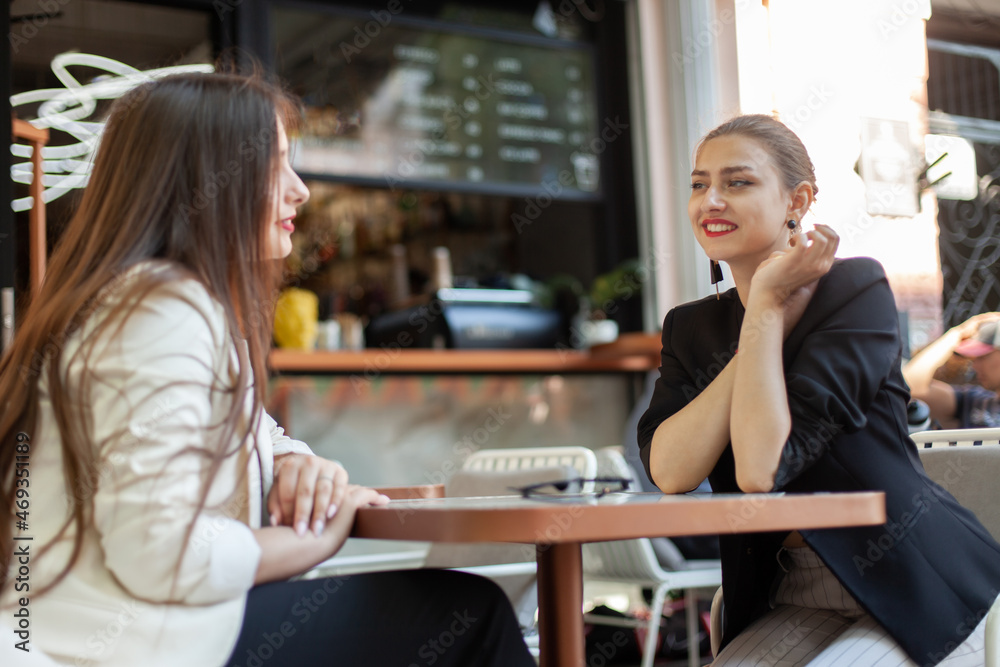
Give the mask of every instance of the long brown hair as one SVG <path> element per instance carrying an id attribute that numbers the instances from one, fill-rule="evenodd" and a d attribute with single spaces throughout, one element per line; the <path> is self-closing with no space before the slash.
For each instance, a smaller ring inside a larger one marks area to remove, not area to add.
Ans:
<path id="1" fill-rule="evenodd" d="M 274 293 L 281 268 L 267 254 L 266 236 L 273 212 L 271 198 L 275 176 L 278 118 L 289 128 L 296 126 L 297 106 L 280 88 L 259 75 L 191 74 L 171 76 L 137 86 L 112 105 L 87 187 L 76 212 L 54 252 L 39 294 L 34 295 L 12 344 L 0 363 L 0 532 L 0 589 L 6 580 L 12 550 L 16 484 L 14 474 L 18 433 L 36 433 L 40 394 L 39 383 L 44 374 L 60 438 L 70 513 L 58 536 L 74 525 L 72 554 L 57 583 L 79 557 L 85 528 L 93 518 L 93 490 L 97 488 L 100 459 L 90 436 L 91 418 L 84 405 L 87 390 L 67 387 L 67 363 L 88 363 L 78 352 L 65 359 L 66 341 L 83 326 L 111 285 L 137 265 L 154 259 L 161 270 L 140 272 L 121 282 L 123 293 L 87 340 L 115 334 L 111 323 L 123 321 L 150 290 L 185 277 L 199 281 L 224 310 L 232 342 L 247 346 L 249 364 L 239 364 L 228 387 L 232 408 L 213 442 L 206 441 L 203 454 L 211 463 L 198 509 L 204 508 L 209 486 L 225 457 L 233 453 L 232 440 L 244 444 L 257 425 L 246 421 L 245 406 L 249 396 L 255 416 L 263 405 Z"/>

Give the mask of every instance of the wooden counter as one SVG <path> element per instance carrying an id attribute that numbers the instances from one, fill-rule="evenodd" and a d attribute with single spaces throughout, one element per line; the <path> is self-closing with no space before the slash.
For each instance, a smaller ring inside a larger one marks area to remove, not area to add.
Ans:
<path id="1" fill-rule="evenodd" d="M 448 350 L 373 348 L 357 351 L 305 351 L 282 349 L 271 350 L 270 361 L 272 370 L 279 373 L 431 373 L 559 373 L 644 372 L 659 367 L 660 342 L 658 334 L 622 334 L 615 342 L 593 347 L 587 351 L 568 349 L 473 350 Z"/>

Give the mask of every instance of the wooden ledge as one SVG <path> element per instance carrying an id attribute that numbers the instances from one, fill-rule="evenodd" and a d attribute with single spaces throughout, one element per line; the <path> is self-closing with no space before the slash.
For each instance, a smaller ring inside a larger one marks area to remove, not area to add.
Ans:
<path id="1" fill-rule="evenodd" d="M 279 373 L 535 373 L 644 372 L 657 368 L 659 364 L 658 342 L 655 355 L 632 349 L 623 349 L 621 354 L 605 349 L 598 353 L 565 349 L 479 350 L 383 349 L 371 348 L 358 351 L 305 351 L 281 349 L 271 350 L 270 361 L 272 370 Z"/>

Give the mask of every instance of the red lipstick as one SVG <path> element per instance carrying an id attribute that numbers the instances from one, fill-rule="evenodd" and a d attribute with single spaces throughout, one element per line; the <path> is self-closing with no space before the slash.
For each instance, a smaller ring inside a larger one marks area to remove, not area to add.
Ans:
<path id="1" fill-rule="evenodd" d="M 723 236 L 730 233 L 739 227 L 733 223 L 724 219 L 713 219 L 704 219 L 701 225 L 707 236 L 712 237 L 716 237 Z"/>

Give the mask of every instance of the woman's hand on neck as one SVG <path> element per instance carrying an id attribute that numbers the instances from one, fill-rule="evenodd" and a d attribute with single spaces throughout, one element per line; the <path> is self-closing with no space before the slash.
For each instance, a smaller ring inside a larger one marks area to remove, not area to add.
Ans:
<path id="1" fill-rule="evenodd" d="M 784 231 L 775 237 L 773 245 L 769 248 L 762 250 L 750 255 L 735 257 L 726 261 L 732 275 L 741 302 L 745 308 L 750 298 L 751 288 L 754 283 L 754 277 L 760 267 L 777 257 L 788 253 L 792 248 L 789 235 Z M 801 233 L 795 236 L 803 236 Z"/>
<path id="2" fill-rule="evenodd" d="M 766 262 L 781 254 L 787 253 L 790 247 L 786 241 L 771 249 L 755 255 L 736 258 L 726 262 L 731 273 L 740 299 L 744 307 L 747 306 L 755 275 L 759 268 Z"/>
<path id="3" fill-rule="evenodd" d="M 807 233 L 796 235 L 787 249 L 775 251 L 756 266 L 747 280 L 750 266 L 744 265 L 732 270 L 741 299 L 745 306 L 752 299 L 764 301 L 767 305 L 779 308 L 785 319 L 793 319 L 791 323 L 786 322 L 785 331 L 786 335 L 801 316 L 815 289 L 819 279 L 827 273 L 832 267 L 840 237 L 827 225 L 816 225 L 815 229 Z M 744 290 L 740 291 L 740 280 Z"/>

